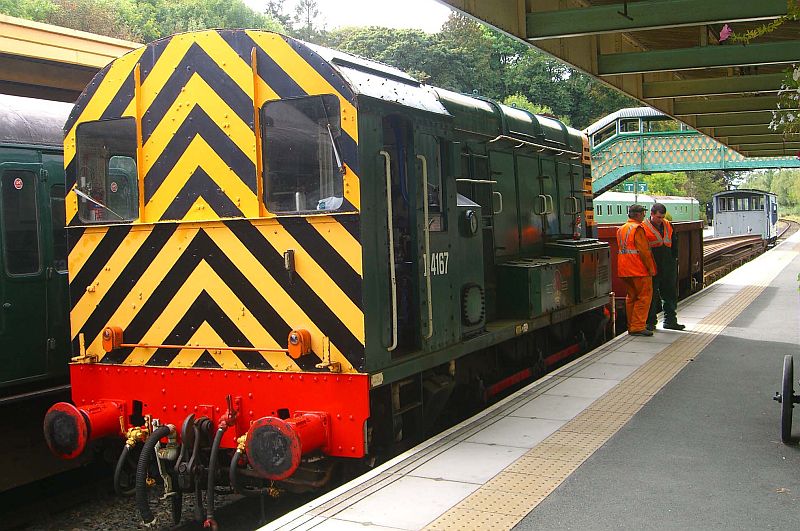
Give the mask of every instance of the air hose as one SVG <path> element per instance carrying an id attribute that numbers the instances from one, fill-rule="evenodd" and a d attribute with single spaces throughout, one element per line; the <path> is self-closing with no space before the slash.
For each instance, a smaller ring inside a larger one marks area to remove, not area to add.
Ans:
<path id="1" fill-rule="evenodd" d="M 215 484 L 218 453 L 222 438 L 228 426 L 223 421 L 220 425 L 217 431 L 211 448 L 208 471 L 208 480 L 206 498 L 206 521 L 203 523 L 205 528 L 217 529 L 217 524 L 214 518 L 214 508 Z"/>
<path id="2" fill-rule="evenodd" d="M 169 435 L 173 429 L 169 426 L 164 425 L 157 428 L 148 438 L 144 444 L 139 458 L 137 467 L 135 488 L 136 504 L 143 522 L 145 526 L 150 526 L 155 522 L 155 518 L 149 505 L 148 499 L 146 479 L 151 457 L 154 455 L 154 450 L 156 445 L 160 439 Z"/>
<path id="3" fill-rule="evenodd" d="M 130 451 L 133 447 L 125 444 L 116 465 L 114 473 L 113 482 L 114 489 L 117 495 L 124 496 L 131 496 L 136 491 L 135 487 L 128 489 L 122 489 L 121 480 L 122 470 L 127 459 Z"/>

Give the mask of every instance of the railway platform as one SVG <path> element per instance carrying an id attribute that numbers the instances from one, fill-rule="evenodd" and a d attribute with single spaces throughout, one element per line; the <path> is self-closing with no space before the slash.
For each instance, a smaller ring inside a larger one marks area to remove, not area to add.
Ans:
<path id="1" fill-rule="evenodd" d="M 658 329 L 654 337 L 621 336 L 537 381 L 472 418 L 262 528 L 271 530 L 456 529 L 792 529 L 800 519 L 800 448 L 780 443 L 780 411 L 772 396 L 779 389 L 783 355 L 797 353 L 800 342 L 798 282 L 800 278 L 800 232 L 679 304 L 678 317 L 688 327 L 683 333 Z"/>

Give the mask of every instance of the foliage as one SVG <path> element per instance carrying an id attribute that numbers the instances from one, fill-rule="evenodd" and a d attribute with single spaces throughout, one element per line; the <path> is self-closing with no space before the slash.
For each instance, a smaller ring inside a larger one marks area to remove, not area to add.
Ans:
<path id="1" fill-rule="evenodd" d="M 800 207 L 800 170 L 792 169 L 783 169 L 781 170 L 769 170 L 752 172 L 745 178 L 740 186 L 742 188 L 751 188 L 769 191 L 776 194 L 780 206 L 785 209 L 796 210 Z"/>
<path id="2" fill-rule="evenodd" d="M 709 202 L 715 193 L 728 189 L 739 176 L 736 172 L 718 171 L 696 171 L 656 173 L 629 178 L 624 182 L 631 183 L 635 181 L 648 183 L 648 194 L 693 197 L 702 205 Z M 620 183 L 614 190 L 623 191 L 625 183 Z"/>
<path id="3" fill-rule="evenodd" d="M 772 112 L 772 120 L 770 124 L 771 129 L 780 130 L 786 133 L 795 133 L 800 132 L 800 94 L 800 64 L 794 64 L 787 70 L 785 79 L 778 94 L 778 100 L 777 109 Z"/>
<path id="4" fill-rule="evenodd" d="M 308 41 L 313 41 L 317 40 L 324 30 L 324 26 L 318 25 L 320 14 L 319 8 L 317 0 L 298 0 L 295 5 L 293 18 L 295 34 L 298 38 Z"/>
<path id="5" fill-rule="evenodd" d="M 549 107 L 532 103 L 523 94 L 518 93 L 505 97 L 502 103 L 508 106 L 523 109 L 535 114 L 553 115 L 553 110 Z"/>
<path id="6" fill-rule="evenodd" d="M 800 20 L 800 0 L 787 0 L 787 14 L 783 16 L 744 32 L 745 33 L 738 33 L 734 32 L 730 34 L 730 41 L 735 43 L 748 44 L 753 40 L 772 32 L 785 23 L 789 21 L 795 21 Z"/>
<path id="7" fill-rule="evenodd" d="M 239 0 L 0 0 L 0 12 L 12 15 L 141 42 L 148 42 L 177 32 L 208 28 L 261 28 L 287 32 L 292 36 L 391 65 L 428 84 L 462 93 L 477 94 L 503 102 L 511 94 L 520 107 L 526 101 L 540 112 L 554 115 L 578 128 L 584 128 L 599 118 L 636 102 L 520 42 L 460 15 L 453 14 L 438 33 L 431 34 L 418 30 L 375 27 L 339 28 L 328 32 L 319 18 L 318 0 L 300 0 L 291 15 L 286 13 L 286 0 L 268 0 L 263 14 L 255 13 Z"/>
<path id="8" fill-rule="evenodd" d="M 270 16 L 256 13 L 245 5 L 242 0 L 24 0 L 0 0 L 0 12 L 10 15 L 119 38 L 143 42 L 147 42 L 179 32 L 210 28 L 234 28 L 241 27 L 270 29 L 279 31 L 283 30 L 281 24 Z"/>

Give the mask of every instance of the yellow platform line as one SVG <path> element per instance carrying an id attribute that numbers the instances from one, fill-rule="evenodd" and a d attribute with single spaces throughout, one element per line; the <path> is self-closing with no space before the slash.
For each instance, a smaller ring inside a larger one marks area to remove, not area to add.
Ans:
<path id="1" fill-rule="evenodd" d="M 769 283 L 763 281 L 745 287 L 727 301 L 724 305 L 707 316 L 690 332 L 686 333 L 636 370 L 579 414 L 477 490 L 430 524 L 424 529 L 435 530 L 466 530 L 511 529 L 549 495 L 587 459 L 620 429 L 662 388 L 670 381 L 761 294 Z"/>

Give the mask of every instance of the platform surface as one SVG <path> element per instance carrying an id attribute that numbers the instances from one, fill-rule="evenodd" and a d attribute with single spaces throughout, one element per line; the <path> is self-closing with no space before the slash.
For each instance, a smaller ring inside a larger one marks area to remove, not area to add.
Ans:
<path id="1" fill-rule="evenodd" d="M 677 316 L 688 328 L 683 332 L 658 330 L 653 338 L 622 336 L 523 389 L 485 411 L 378 468 L 262 528 L 288 530 L 451 529 L 797 529 L 800 525 L 800 449 L 779 442 L 779 405 L 770 399 L 780 384 L 783 355 L 798 352 L 800 303 L 800 233 L 680 304 Z M 795 434 L 800 435 L 799 414 Z"/>

